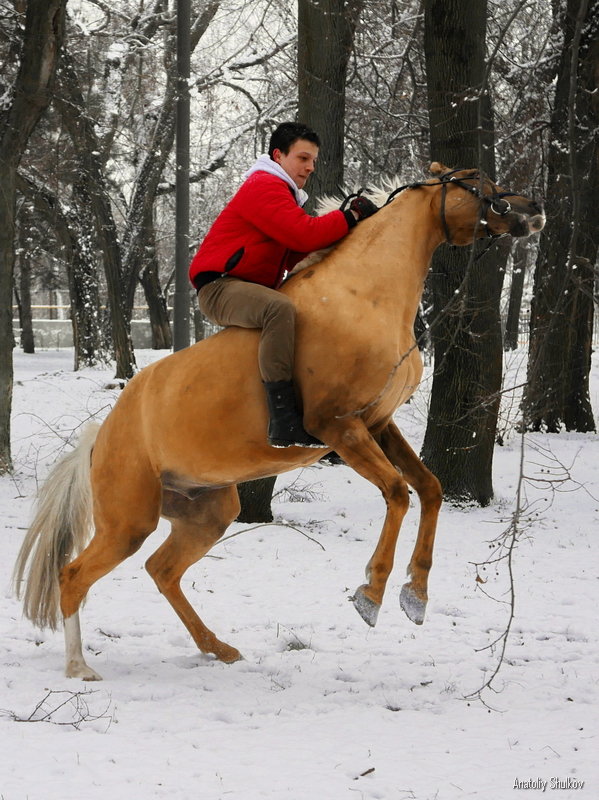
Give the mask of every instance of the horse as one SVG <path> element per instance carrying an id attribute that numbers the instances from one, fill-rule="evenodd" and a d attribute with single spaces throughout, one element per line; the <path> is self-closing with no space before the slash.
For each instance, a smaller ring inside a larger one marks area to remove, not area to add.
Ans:
<path id="1" fill-rule="evenodd" d="M 14 580 L 27 617 L 40 627 L 57 628 L 61 616 L 64 624 L 66 675 L 87 680 L 102 679 L 83 658 L 78 609 L 92 585 L 135 552 L 155 529 L 161 516 L 171 522 L 170 534 L 144 565 L 161 593 L 167 598 L 199 649 L 228 664 L 242 658 L 237 648 L 219 640 L 200 618 L 183 593 L 179 582 L 187 569 L 209 551 L 240 512 L 236 484 L 310 465 L 334 450 L 348 466 L 379 488 L 387 507 L 380 536 L 366 568 L 366 581 L 353 594 L 354 607 L 369 626 L 375 625 L 391 569 L 400 528 L 408 507 L 408 486 L 417 492 L 421 508 L 416 541 L 400 596 L 401 607 L 412 623 L 423 624 L 428 597 L 427 585 L 442 494 L 441 484 L 419 459 L 393 421 L 393 412 L 414 393 L 424 368 L 412 331 L 432 253 L 443 242 L 464 246 L 481 237 L 526 236 L 543 228 L 544 210 L 534 200 L 500 188 L 476 169 L 451 170 L 436 161 L 430 168 L 431 177 L 396 189 L 377 213 L 362 222 L 318 262 L 298 272 L 280 288 L 297 306 L 295 381 L 301 395 L 305 429 L 325 443 L 327 450 L 298 447 L 274 448 L 267 444 L 267 406 L 257 365 L 259 331 L 231 327 L 145 367 L 127 384 L 104 422 L 85 429 L 75 449 L 56 463 L 40 492 L 36 512 L 15 564 Z"/>

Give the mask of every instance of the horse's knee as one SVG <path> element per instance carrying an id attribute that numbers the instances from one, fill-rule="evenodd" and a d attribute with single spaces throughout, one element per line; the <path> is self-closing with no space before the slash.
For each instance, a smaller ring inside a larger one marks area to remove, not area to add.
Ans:
<path id="1" fill-rule="evenodd" d="M 407 483 L 399 475 L 390 482 L 383 493 L 388 504 L 396 506 L 405 513 L 409 505 L 409 495 Z"/>
<path id="2" fill-rule="evenodd" d="M 174 540 L 172 534 L 161 547 L 148 558 L 145 563 L 145 568 L 156 584 L 161 593 L 166 594 L 170 588 L 179 587 L 181 578 L 188 566 L 196 560 L 195 555 L 186 557 L 179 543 Z"/>
<path id="3" fill-rule="evenodd" d="M 180 580 L 181 574 L 175 575 L 172 565 L 168 563 L 160 549 L 147 559 L 144 566 L 146 570 L 155 582 L 161 592 L 169 585 Z"/>
<path id="4" fill-rule="evenodd" d="M 421 485 L 417 489 L 420 500 L 422 506 L 430 510 L 438 511 L 442 505 L 443 497 L 443 490 L 440 482 L 435 475 L 430 472 L 425 482 Z"/>

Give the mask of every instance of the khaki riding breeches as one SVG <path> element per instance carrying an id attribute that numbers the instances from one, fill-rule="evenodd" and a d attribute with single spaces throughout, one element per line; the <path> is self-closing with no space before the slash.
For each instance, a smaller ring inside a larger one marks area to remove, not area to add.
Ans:
<path id="1" fill-rule="evenodd" d="M 245 281 L 232 277 L 224 277 L 211 281 L 199 290 L 198 299 L 200 309 L 205 316 L 218 325 L 262 329 L 259 347 L 259 368 L 263 381 L 270 382 L 292 380 L 295 336 L 295 308 L 291 300 L 279 291 L 254 283 Z"/>

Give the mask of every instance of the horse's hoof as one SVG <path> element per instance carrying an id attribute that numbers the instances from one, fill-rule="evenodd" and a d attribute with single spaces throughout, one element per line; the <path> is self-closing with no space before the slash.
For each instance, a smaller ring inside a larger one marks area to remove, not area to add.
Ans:
<path id="1" fill-rule="evenodd" d="M 426 602 L 422 601 L 416 594 L 410 584 L 405 584 L 402 588 L 400 594 L 400 605 L 402 609 L 411 621 L 417 625 L 423 625 L 426 607 Z"/>
<path id="2" fill-rule="evenodd" d="M 85 663 L 81 663 L 77 661 L 72 661 L 67 664 L 65 671 L 65 676 L 69 678 L 77 678 L 86 681 L 99 681 L 103 680 L 102 676 Z"/>
<path id="3" fill-rule="evenodd" d="M 244 660 L 243 656 L 236 648 L 226 645 L 216 654 L 218 659 L 224 663 L 229 664 Z"/>
<path id="4" fill-rule="evenodd" d="M 354 606 L 364 621 L 371 627 L 375 627 L 380 608 L 380 604 L 376 603 L 364 594 L 363 587 L 360 587 L 356 592 L 352 599 Z"/>

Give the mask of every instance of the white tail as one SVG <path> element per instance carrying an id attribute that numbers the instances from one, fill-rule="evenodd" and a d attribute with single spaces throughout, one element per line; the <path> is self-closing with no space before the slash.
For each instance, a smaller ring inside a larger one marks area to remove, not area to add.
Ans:
<path id="1" fill-rule="evenodd" d="M 91 422 L 83 431 L 76 448 L 59 460 L 50 473 L 38 496 L 36 514 L 23 542 L 15 565 L 13 580 L 17 597 L 23 597 L 24 613 L 36 626 L 56 630 L 60 619 L 60 603 L 59 574 L 64 565 L 74 559 L 85 546 L 90 536 L 92 521 L 92 503 L 90 477 L 90 465 L 91 453 L 100 425 Z M 23 582 L 28 563 L 29 567 L 24 592 Z"/>

